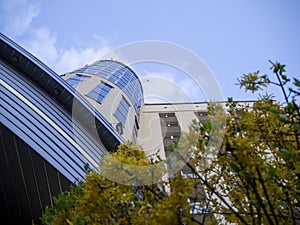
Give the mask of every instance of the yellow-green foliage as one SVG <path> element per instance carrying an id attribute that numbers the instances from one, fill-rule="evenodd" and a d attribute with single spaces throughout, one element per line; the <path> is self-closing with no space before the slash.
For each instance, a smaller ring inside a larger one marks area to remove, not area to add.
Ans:
<path id="1" fill-rule="evenodd" d="M 278 79 L 278 83 L 273 82 L 282 88 L 286 103 L 280 104 L 269 96 L 264 97 L 250 106 L 240 105 L 229 98 L 227 121 L 221 148 L 218 155 L 200 174 L 210 174 L 207 178 L 203 179 L 203 183 L 208 189 L 208 199 L 211 203 L 211 209 L 210 213 L 225 221 L 238 224 L 300 224 L 300 150 L 299 146 L 300 134 L 299 124 L 300 120 L 299 106 L 297 102 L 299 95 L 300 83 L 296 78 L 294 83 L 295 89 L 289 88 L 291 95 L 286 94 L 285 86 L 290 81 L 284 74 L 284 66 L 277 63 L 273 65 L 275 75 Z M 254 91 L 272 82 L 266 75 L 260 77 L 256 73 L 244 75 L 240 86 L 245 86 L 247 90 Z M 207 146 L 209 138 L 201 136 L 199 149 L 203 156 L 209 150 Z"/>
<path id="2" fill-rule="evenodd" d="M 170 193 L 159 190 L 156 184 L 145 186 L 138 186 L 123 185 L 109 180 L 101 175 L 101 171 L 98 173 L 90 172 L 86 175 L 85 180 L 76 185 L 68 192 L 60 195 L 55 201 L 55 206 L 52 208 L 48 208 L 43 216 L 43 223 L 48 224 L 127 224 L 177 224 L 181 221 L 185 220 L 189 224 L 193 224 L 191 216 L 189 214 L 190 207 L 187 201 L 188 195 L 191 191 L 193 187 L 193 182 L 189 179 L 184 179 L 180 176 L 175 176 L 172 180 L 173 184 L 176 188 Z M 111 155 L 123 162 L 134 165 L 150 165 L 150 161 L 146 158 L 144 153 L 137 148 L 132 146 L 120 145 L 119 150 Z M 161 182 L 162 186 L 169 184 Z"/>
<path id="3" fill-rule="evenodd" d="M 265 96 L 252 105 L 240 105 L 229 98 L 226 113 L 219 104 L 210 104 L 208 109 L 210 113 L 210 121 L 200 124 L 194 123 L 187 134 L 183 135 L 181 143 L 177 143 L 171 148 L 178 157 L 178 162 L 186 159 L 186 167 L 190 169 L 193 178 L 184 178 L 177 174 L 165 182 L 159 182 L 167 190 L 160 190 L 156 184 L 135 186 L 131 185 L 124 185 L 129 181 L 133 181 L 139 184 L 141 175 L 153 175 L 146 169 L 136 171 L 136 168 L 147 168 L 152 165 L 140 148 L 130 145 L 120 145 L 118 151 L 105 157 L 101 169 L 98 173 L 94 172 L 88 172 L 84 180 L 78 182 L 67 192 L 60 195 L 54 199 L 55 206 L 47 209 L 43 217 L 44 224 L 183 224 L 227 224 L 231 223 L 240 224 L 300 224 L 300 114 L 299 109 L 300 81 L 294 77 L 293 87 L 286 88 L 291 82 L 285 74 L 284 65 L 277 63 L 272 63 L 272 69 L 278 81 L 274 82 L 267 75 L 259 76 L 258 72 L 245 75 L 241 78 L 240 85 L 251 91 L 255 91 L 275 83 L 282 90 L 285 102 L 279 103 L 269 96 Z M 208 207 L 206 212 L 196 216 L 190 214 L 191 206 L 186 199 L 196 195 L 200 196 L 202 206 Z M 124 177 L 121 183 L 108 180 L 105 175 Z M 158 169 L 157 176 L 162 176 Z M 186 154 L 191 157 L 187 161 Z"/>

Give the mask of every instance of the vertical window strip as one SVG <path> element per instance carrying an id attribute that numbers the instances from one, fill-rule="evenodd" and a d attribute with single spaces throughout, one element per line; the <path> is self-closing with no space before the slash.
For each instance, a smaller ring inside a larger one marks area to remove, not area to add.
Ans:
<path id="1" fill-rule="evenodd" d="M 103 100 L 107 95 L 113 87 L 101 81 L 101 83 L 99 84 L 92 90 L 85 96 L 87 96 L 91 98 L 99 103 L 102 103 Z"/>
<path id="2" fill-rule="evenodd" d="M 122 98 L 117 109 L 115 113 L 115 116 L 119 122 L 121 122 L 124 127 L 126 121 L 130 106 L 129 104 L 123 96 L 122 97 Z"/>

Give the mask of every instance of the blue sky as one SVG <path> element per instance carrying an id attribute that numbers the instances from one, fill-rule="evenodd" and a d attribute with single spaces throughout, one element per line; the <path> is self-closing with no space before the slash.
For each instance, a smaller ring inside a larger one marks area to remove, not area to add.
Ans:
<path id="1" fill-rule="evenodd" d="M 75 0 L 0 0 L 0 31 L 35 55 L 55 71 L 60 74 L 73 70 L 86 64 L 95 61 L 108 51 L 121 45 L 137 41 L 150 40 L 158 40 L 170 42 L 189 49 L 201 58 L 215 75 L 225 98 L 232 97 L 237 100 L 247 100 L 256 99 L 256 95 L 246 93 L 236 85 L 236 78 L 244 73 L 253 72 L 259 70 L 263 73 L 269 73 L 270 64 L 267 60 L 278 61 L 287 65 L 287 72 L 292 76 L 300 78 L 300 1 L 294 0 L 220 0 L 160 1 L 156 0 L 146 1 L 131 0 L 125 1 Z M 139 75 L 153 81 L 154 86 L 150 88 L 171 101 L 183 101 L 182 95 L 176 93 L 176 88 L 166 89 L 162 82 L 157 82 L 150 76 L 161 77 L 175 83 L 188 93 L 193 101 L 203 101 L 207 100 L 184 75 L 174 69 L 159 65 L 144 64 L 135 68 Z M 280 95 L 274 88 L 269 91 Z"/>

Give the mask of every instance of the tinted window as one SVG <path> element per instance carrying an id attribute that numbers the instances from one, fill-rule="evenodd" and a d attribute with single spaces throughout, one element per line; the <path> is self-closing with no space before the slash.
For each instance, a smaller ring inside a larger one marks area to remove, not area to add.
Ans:
<path id="1" fill-rule="evenodd" d="M 71 86 L 75 88 L 76 87 L 82 82 L 89 78 L 90 77 L 86 76 L 77 74 L 73 76 L 72 77 L 67 79 L 66 82 L 70 84 Z"/>
<path id="2" fill-rule="evenodd" d="M 110 91 L 112 88 L 111 86 L 103 82 L 102 82 L 99 84 L 92 90 L 85 96 L 87 96 L 91 98 L 99 103 L 101 103 L 106 96 Z"/>
<path id="3" fill-rule="evenodd" d="M 126 120 L 130 106 L 128 102 L 126 101 L 124 97 L 122 97 L 122 98 L 117 109 L 115 113 L 115 117 L 117 118 L 119 122 L 121 122 L 124 127 Z"/>

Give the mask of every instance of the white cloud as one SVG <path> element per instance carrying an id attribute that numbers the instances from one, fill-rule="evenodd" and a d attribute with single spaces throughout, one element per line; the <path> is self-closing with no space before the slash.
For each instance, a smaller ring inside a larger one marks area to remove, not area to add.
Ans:
<path id="1" fill-rule="evenodd" d="M 55 46 L 56 42 L 56 35 L 52 34 L 51 33 L 47 28 L 38 28 L 33 32 L 32 37 L 29 41 L 25 42 L 25 48 L 34 55 L 40 60 L 47 63 L 53 64 L 58 58 L 58 52 Z"/>
<path id="2" fill-rule="evenodd" d="M 4 34 L 13 39 L 19 39 L 18 43 L 52 69 L 59 74 L 71 71 L 97 60 L 105 53 L 109 50 L 107 40 L 98 35 L 94 35 L 93 44 L 97 43 L 97 47 L 76 48 L 72 47 L 58 47 L 57 39 L 57 35 L 51 31 L 46 27 L 36 27 L 32 26 L 32 20 L 40 14 L 40 0 L 0 0 L 0 29 Z M 81 46 L 83 42 L 86 47 L 87 44 L 80 40 L 73 44 Z"/>
<path id="3" fill-rule="evenodd" d="M 109 48 L 105 46 L 96 49 L 92 48 L 89 48 L 78 50 L 74 48 L 60 50 L 59 58 L 56 62 L 56 65 L 54 65 L 54 70 L 58 73 L 70 72 L 71 71 L 78 68 L 95 61 L 101 57 L 104 54 L 109 51 Z"/>
<path id="4" fill-rule="evenodd" d="M 97 47 L 90 47 L 78 49 L 74 47 L 64 48 L 57 48 L 57 36 L 44 27 L 35 30 L 32 34 L 31 39 L 24 44 L 25 48 L 57 73 L 61 74 L 72 71 L 85 65 L 93 62 L 109 51 L 108 42 L 102 38 L 95 36 L 95 40 L 97 44 Z M 170 103 L 203 101 L 205 100 L 198 85 L 185 74 L 172 69 L 170 70 L 165 70 L 157 72 L 152 72 L 144 71 L 140 74 L 145 96 L 145 102 L 150 103 L 166 102 Z"/>
<path id="5" fill-rule="evenodd" d="M 0 13 L 1 15 L 0 26 L 7 35 L 15 37 L 18 36 L 22 36 L 26 30 L 27 30 L 31 23 L 34 17 L 38 16 L 38 15 L 40 11 L 40 7 L 38 1 L 28 0 L 1 0 L 0 3 Z"/>
<path id="6" fill-rule="evenodd" d="M 72 71 L 85 65 L 93 62 L 109 51 L 108 42 L 99 36 L 94 37 L 97 47 L 77 48 L 73 47 L 65 48 L 57 48 L 57 36 L 49 31 L 50 30 L 44 27 L 35 30 L 32 34 L 29 41 L 24 43 L 24 47 L 30 52 L 56 72 L 56 73 L 61 74 Z M 143 87 L 145 96 L 145 102 L 150 103 L 167 102 L 167 103 L 203 101 L 205 100 L 198 85 L 186 75 L 173 69 L 163 69 L 163 71 L 155 72 L 150 72 L 143 70 L 141 74 Z"/>
<path id="7" fill-rule="evenodd" d="M 73 47 L 74 46 L 82 46 L 83 44 L 82 40 L 78 40 L 73 46 L 63 47 L 58 47 L 57 39 L 57 35 L 49 30 L 47 27 L 32 27 L 31 24 L 34 17 L 38 16 L 40 9 L 39 0 L 0 0 L 0 13 L 1 17 L 0 24 L 0 28 L 4 30 L 8 36 L 15 37 L 21 37 L 21 45 L 52 69 L 59 74 L 65 73 L 81 67 L 95 61 L 110 50 L 108 42 L 101 36 L 93 35 L 94 45 L 83 48 Z M 147 102 L 187 102 L 199 100 L 200 89 L 192 81 L 173 72 L 175 71 L 160 71 L 158 72 L 145 72 L 143 79 L 144 90 Z M 95 47 L 95 41 L 98 46 Z M 84 46 L 88 46 L 85 42 Z M 147 82 L 144 80 L 150 80 Z M 30 32 L 25 31 L 30 30 Z"/>
<path id="8" fill-rule="evenodd" d="M 23 45 L 27 51 L 31 53 L 48 66 L 57 73 L 60 74 L 68 72 L 81 67 L 87 64 L 95 61 L 101 57 L 105 53 L 110 50 L 107 46 L 103 46 L 103 40 L 96 39 L 96 43 L 100 42 L 97 48 L 91 47 L 76 49 L 74 47 L 64 48 L 59 48 L 57 44 L 57 37 L 55 34 L 51 33 L 49 29 L 44 27 L 34 30 L 32 33 L 29 40 L 25 41 Z"/>
<path id="9" fill-rule="evenodd" d="M 204 98 L 199 87 L 195 84 L 193 80 L 192 80 L 187 77 L 183 77 L 178 74 L 167 72 L 169 71 L 159 72 L 148 72 L 146 71 L 143 75 L 141 80 L 142 82 L 144 93 L 146 103 L 178 103 L 187 102 L 204 101 Z"/>

